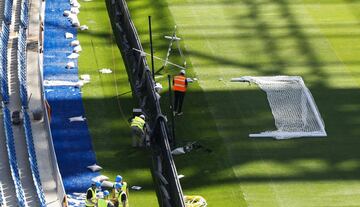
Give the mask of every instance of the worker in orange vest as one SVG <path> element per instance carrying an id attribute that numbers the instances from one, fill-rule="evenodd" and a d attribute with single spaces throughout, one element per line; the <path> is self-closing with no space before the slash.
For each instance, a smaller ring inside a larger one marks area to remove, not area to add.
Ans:
<path id="1" fill-rule="evenodd" d="M 187 79 L 185 76 L 185 70 L 181 70 L 179 75 L 175 76 L 173 80 L 173 88 L 175 96 L 174 105 L 174 114 L 181 115 L 183 114 L 182 110 L 182 106 L 184 98 L 187 88 L 188 84 Z"/>

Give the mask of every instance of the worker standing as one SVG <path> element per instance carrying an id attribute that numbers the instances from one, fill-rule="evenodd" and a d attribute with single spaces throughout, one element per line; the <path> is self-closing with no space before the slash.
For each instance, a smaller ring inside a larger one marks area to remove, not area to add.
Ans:
<path id="1" fill-rule="evenodd" d="M 131 123 L 132 141 L 132 146 L 135 147 L 143 147 L 144 145 L 145 134 L 144 131 L 145 121 L 145 117 L 142 113 L 140 116 L 136 116 L 132 119 Z"/>
<path id="2" fill-rule="evenodd" d="M 98 204 L 97 207 L 114 207 L 114 205 L 109 199 L 109 193 L 110 195 L 109 191 L 105 190 L 103 193 L 103 198 L 98 200 Z"/>
<path id="3" fill-rule="evenodd" d="M 128 196 L 128 191 L 127 182 L 124 181 L 121 175 L 117 175 L 115 179 L 116 184 L 117 183 L 120 183 L 122 186 L 122 191 L 124 191 Z"/>
<path id="4" fill-rule="evenodd" d="M 126 193 L 121 190 L 120 191 L 118 198 L 119 203 L 123 206 L 121 207 L 129 207 L 128 203 L 128 199 Z"/>
<path id="5" fill-rule="evenodd" d="M 175 95 L 174 106 L 174 114 L 181 115 L 183 114 L 182 109 L 182 107 L 184 99 L 188 84 L 187 79 L 185 76 L 185 70 L 181 70 L 179 75 L 175 76 L 173 79 L 173 90 Z"/>
<path id="6" fill-rule="evenodd" d="M 92 183 L 90 188 L 88 188 L 86 195 L 85 206 L 88 207 L 95 207 L 97 203 L 97 199 L 98 200 L 96 196 L 96 189 L 101 187 L 101 183 L 99 182 L 94 182 Z"/>
<path id="7" fill-rule="evenodd" d="M 117 175 L 115 179 L 116 184 L 117 183 L 119 183 L 123 186 L 121 188 L 122 192 L 124 192 L 126 194 L 127 206 L 128 207 L 129 197 L 129 191 L 128 187 L 127 182 L 124 181 L 121 175 Z"/>
<path id="8" fill-rule="evenodd" d="M 113 187 L 110 198 L 112 202 L 113 202 L 115 207 L 121 206 L 124 207 L 128 207 L 127 197 L 126 193 L 122 191 L 122 185 L 119 183 L 115 183 L 113 186 Z"/>

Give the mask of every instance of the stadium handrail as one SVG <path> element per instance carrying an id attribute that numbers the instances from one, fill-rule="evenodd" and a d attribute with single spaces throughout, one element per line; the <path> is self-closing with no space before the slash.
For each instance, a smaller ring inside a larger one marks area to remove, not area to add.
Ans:
<path id="1" fill-rule="evenodd" d="M 138 99 L 139 105 L 149 119 L 148 123 L 151 129 L 151 144 L 153 164 L 152 175 L 156 185 L 156 189 L 159 205 L 163 207 L 185 207 L 182 191 L 174 161 L 172 156 L 170 147 L 171 137 L 165 120 L 158 118 L 163 116 L 161 110 L 160 103 L 156 95 L 154 88 L 154 81 L 145 58 L 133 50 L 133 48 L 143 51 L 139 36 L 133 23 L 125 0 L 108 0 L 107 4 L 111 19 L 114 33 L 125 64 L 134 96 Z"/>

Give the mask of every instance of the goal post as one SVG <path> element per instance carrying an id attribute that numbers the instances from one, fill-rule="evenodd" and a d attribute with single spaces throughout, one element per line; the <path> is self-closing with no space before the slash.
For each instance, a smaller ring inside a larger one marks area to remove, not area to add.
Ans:
<path id="1" fill-rule="evenodd" d="M 327 136 L 325 129 L 325 126 L 311 93 L 305 84 L 302 78 L 298 76 L 244 76 L 239 78 L 233 78 L 231 82 L 242 82 L 255 83 L 266 93 L 270 108 L 275 121 L 276 130 L 250 134 L 249 137 L 273 137 L 277 139 L 285 139 L 301 137 L 322 137 Z"/>

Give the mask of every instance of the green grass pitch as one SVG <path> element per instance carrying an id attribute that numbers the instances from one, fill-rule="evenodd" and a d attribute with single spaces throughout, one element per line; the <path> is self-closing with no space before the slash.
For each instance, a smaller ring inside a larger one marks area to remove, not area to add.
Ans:
<path id="1" fill-rule="evenodd" d="M 189 67 L 188 76 L 199 80 L 191 85 L 185 98 L 184 115 L 176 119 L 176 135 L 179 145 L 188 141 L 197 140 L 213 150 L 211 154 L 200 151 L 188 155 L 175 157 L 178 172 L 186 176 L 180 180 L 185 195 L 203 195 L 210 206 L 279 207 L 335 207 L 360 206 L 360 131 L 359 127 L 360 121 L 360 2 L 348 0 L 203 0 L 129 0 L 128 4 L 145 50 L 149 52 L 147 16 L 151 15 L 153 20 L 154 46 L 156 56 L 165 57 L 168 43 L 162 36 L 172 34 L 174 23 L 178 26 L 180 36 Z M 81 4 L 80 23 L 89 25 L 89 30 L 78 35 L 84 49 L 79 59 L 80 73 L 91 74 L 91 83 L 83 88 L 84 104 L 99 164 L 105 168 L 104 174 L 113 178 L 117 173 L 121 173 L 131 185 L 139 185 L 145 187 L 142 191 L 130 193 L 131 206 L 158 206 L 149 170 L 150 164 L 148 152 L 130 149 L 130 134 L 127 120 L 130 115 L 133 102 L 120 54 L 114 41 L 104 1 L 94 0 Z M 247 134 L 273 128 L 273 120 L 264 94 L 255 86 L 228 82 L 232 78 L 245 75 L 301 75 L 312 93 L 325 123 L 328 138 L 307 138 L 279 141 L 268 139 L 250 139 Z M 156 61 L 157 79 L 166 86 L 166 74 L 175 74 L 179 71 L 171 67 L 160 70 L 162 63 Z M 113 68 L 114 74 L 104 75 L 97 73 L 100 68 Z M 166 114 L 168 98 L 164 92 L 161 100 Z M 179 57 L 172 56 L 171 61 L 180 63 Z"/>

